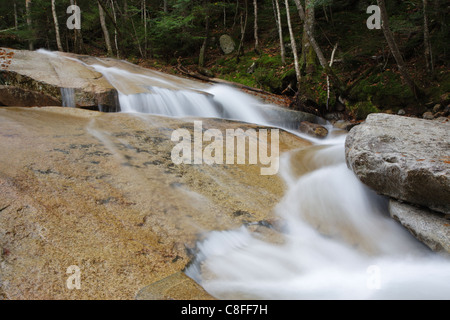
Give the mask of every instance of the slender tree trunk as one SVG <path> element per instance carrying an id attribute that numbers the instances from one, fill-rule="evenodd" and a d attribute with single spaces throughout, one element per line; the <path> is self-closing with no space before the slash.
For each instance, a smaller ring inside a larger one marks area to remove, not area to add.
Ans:
<path id="1" fill-rule="evenodd" d="M 164 0 L 163 3 L 163 7 L 164 13 L 166 13 L 167 15 L 168 11 L 168 4 L 167 0 Z"/>
<path id="2" fill-rule="evenodd" d="M 14 0 L 14 14 L 15 28 L 17 31 L 18 27 L 18 16 L 17 11 L 16 0 Z"/>
<path id="3" fill-rule="evenodd" d="M 240 19 L 241 21 L 241 37 L 239 47 L 237 53 L 237 61 L 239 64 L 240 58 L 244 53 L 244 43 L 245 35 L 247 27 L 248 17 L 248 0 L 245 0 L 245 19 L 244 21 L 243 15 L 244 17 L 244 13 L 241 13 Z"/>
<path id="4" fill-rule="evenodd" d="M 58 51 L 64 51 L 62 45 L 60 35 L 58 19 L 57 17 L 56 10 L 55 0 L 53 0 L 51 1 L 52 9 L 52 13 L 55 27 L 56 39 L 57 43 Z"/>
<path id="5" fill-rule="evenodd" d="M 139 50 L 141 57 L 144 58 L 144 53 L 143 53 L 141 45 L 137 35 L 137 33 L 134 22 L 133 18 L 130 18 L 133 29 L 135 37 L 135 40 Z"/>
<path id="6" fill-rule="evenodd" d="M 26 17 L 28 29 L 32 32 L 32 27 L 31 10 L 31 0 L 26 0 L 26 13 L 27 19 Z M 34 44 L 32 39 L 30 39 L 29 42 L 29 50 L 34 50 Z"/>
<path id="7" fill-rule="evenodd" d="M 116 51 L 116 55 L 119 60 L 120 57 L 120 53 L 118 43 L 118 33 L 116 27 L 114 30 L 114 39 Z M 113 14 L 114 22 L 117 26 L 117 17 L 116 13 L 114 0 L 111 0 L 111 5 Z"/>
<path id="8" fill-rule="evenodd" d="M 113 56 L 113 50 L 111 44 L 110 38 L 105 19 L 105 14 L 103 8 L 98 0 L 98 4 L 100 20 L 101 28 L 102 28 L 105 40 L 105 42 L 107 50 L 107 55 L 109 56 Z"/>
<path id="9" fill-rule="evenodd" d="M 434 68 L 432 56 L 432 50 L 431 46 L 429 29 L 428 22 L 427 10 L 428 4 L 428 0 L 423 0 L 423 4 L 424 26 L 424 42 L 426 66 L 428 74 L 434 74 Z"/>
<path id="10" fill-rule="evenodd" d="M 377 0 L 377 2 L 381 12 L 382 24 L 382 28 L 389 47 L 391 52 L 395 59 L 400 72 L 405 82 L 410 88 L 417 100 L 421 94 L 420 90 L 415 83 L 409 74 L 407 70 L 402 56 L 391 31 L 389 25 L 389 20 L 384 0 Z"/>
<path id="11" fill-rule="evenodd" d="M 284 41 L 283 36 L 282 24 L 280 8 L 279 4 L 279 0 L 272 0 L 273 2 L 275 18 L 278 30 L 280 43 L 280 47 L 282 64 L 285 65 L 286 63 L 286 54 Z"/>
<path id="12" fill-rule="evenodd" d="M 299 13 L 299 15 L 302 21 L 306 21 L 305 12 L 301 3 L 300 0 L 294 0 L 295 3 Z"/>
<path id="13" fill-rule="evenodd" d="M 144 32 L 144 52 L 145 58 L 147 58 L 148 46 L 148 33 L 147 26 L 148 28 L 147 21 L 147 15 L 146 0 L 143 0 L 142 3 L 143 16 Z"/>
<path id="14" fill-rule="evenodd" d="M 204 67 L 206 58 L 206 53 L 209 41 L 210 35 L 210 16 L 208 11 L 205 20 L 206 29 L 205 32 L 206 35 L 201 48 L 200 50 L 199 61 L 199 65 L 200 67 Z M 206 6 L 209 7 L 209 1 L 210 0 L 206 1 Z"/>
<path id="15" fill-rule="evenodd" d="M 288 27 L 290 35 L 292 49 L 294 57 L 294 64 L 296 73 L 297 81 L 297 88 L 299 88 L 301 81 L 301 74 L 299 64 L 297 48 L 295 37 L 292 26 L 290 14 L 290 9 L 289 5 L 288 0 L 285 0 L 285 2 L 287 17 Z"/>
<path id="16" fill-rule="evenodd" d="M 254 12 L 254 30 L 255 46 L 254 48 L 256 53 L 259 54 L 260 52 L 259 48 L 259 44 L 258 25 L 258 7 L 257 0 L 253 0 Z"/>

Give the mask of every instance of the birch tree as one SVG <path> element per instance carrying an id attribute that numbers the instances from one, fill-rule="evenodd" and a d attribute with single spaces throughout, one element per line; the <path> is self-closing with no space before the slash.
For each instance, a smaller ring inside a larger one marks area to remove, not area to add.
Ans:
<path id="1" fill-rule="evenodd" d="M 58 51 L 64 51 L 62 46 L 60 34 L 59 25 L 56 11 L 56 7 L 55 0 L 52 0 L 51 2 L 52 8 L 52 12 L 55 28 L 56 39 L 57 43 Z"/>
<path id="2" fill-rule="evenodd" d="M 286 63 L 286 54 L 284 41 L 283 36 L 282 24 L 280 8 L 279 4 L 279 0 L 272 0 L 274 8 L 274 13 L 278 31 L 280 43 L 280 49 L 282 64 L 285 65 Z"/>
<path id="3" fill-rule="evenodd" d="M 98 2 L 99 14 L 101 27 L 103 32 L 108 56 L 112 56 L 113 54 L 110 38 L 105 19 L 105 14 L 103 8 L 100 3 L 101 2 L 97 1 Z"/>
<path id="4" fill-rule="evenodd" d="M 300 70 L 299 63 L 297 48 L 295 37 L 295 35 L 293 31 L 290 13 L 290 8 L 288 0 L 285 0 L 286 11 L 287 17 L 288 27 L 290 35 L 291 45 L 293 53 L 294 59 L 294 65 L 296 73 L 297 83 L 298 88 L 300 86 L 301 78 L 301 74 Z"/>

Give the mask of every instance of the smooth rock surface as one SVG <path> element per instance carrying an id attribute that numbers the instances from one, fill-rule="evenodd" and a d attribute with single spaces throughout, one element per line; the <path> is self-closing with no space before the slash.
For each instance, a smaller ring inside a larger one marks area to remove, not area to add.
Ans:
<path id="1" fill-rule="evenodd" d="M 257 222 L 273 218 L 272 208 L 279 202 L 284 193 L 285 184 L 279 176 L 260 176 L 260 165 L 175 165 L 170 158 L 175 143 L 171 141 L 172 130 L 184 128 L 192 132 L 194 119 L 176 119 L 145 115 L 119 114 L 106 114 L 74 108 L 12 108 L 0 108 L 0 299 L 134 299 L 142 289 L 182 271 L 191 260 L 190 251 L 204 234 L 210 231 L 235 229 L 245 223 Z M 153 297 L 187 298 L 205 293 L 191 291 L 195 285 L 178 278 L 168 287 L 180 289 L 177 293 L 158 292 L 153 285 L 151 293 Z M 280 152 L 305 147 L 311 144 L 280 130 Z M 203 129 L 260 128 L 252 125 L 213 119 L 203 121 Z M 81 271 L 81 290 L 69 290 L 66 285 L 69 276 L 66 272 L 69 266 L 78 266 Z"/>
<path id="2" fill-rule="evenodd" d="M 353 170 L 360 180 L 378 193 L 392 198 L 427 207 L 442 213 L 450 213 L 450 127 L 449 123 L 383 114 L 371 114 L 367 119 L 365 123 L 352 129 L 347 137 L 346 146 L 346 159 L 349 168 Z"/>
<path id="3" fill-rule="evenodd" d="M 418 239 L 434 251 L 444 253 L 450 255 L 450 220 L 446 219 L 444 215 L 433 212 L 429 210 L 413 206 L 393 200 L 390 200 L 389 209 L 392 218 L 398 221 L 414 235 Z"/>

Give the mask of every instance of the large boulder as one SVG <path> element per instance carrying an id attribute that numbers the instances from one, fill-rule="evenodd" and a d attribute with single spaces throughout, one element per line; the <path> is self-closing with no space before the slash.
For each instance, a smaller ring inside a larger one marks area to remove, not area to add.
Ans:
<path id="1" fill-rule="evenodd" d="M 372 114 L 367 118 L 366 122 L 352 129 L 349 134 L 346 143 L 346 159 L 348 165 L 362 182 L 380 194 L 388 196 L 392 198 L 427 207 L 442 213 L 450 214 L 450 124 L 446 122 L 434 121 L 383 114 Z"/>
<path id="2" fill-rule="evenodd" d="M 180 273 L 190 261 L 197 242 L 203 234 L 213 230 L 235 229 L 243 224 L 273 219 L 272 209 L 284 195 L 285 185 L 279 176 L 261 176 L 261 165 L 175 165 L 171 159 L 171 151 L 176 144 L 170 140 L 173 130 L 183 128 L 192 133 L 194 121 L 154 116 L 96 112 L 73 108 L 12 108 L 0 108 L 0 299 L 134 299 L 138 293 L 138 299 L 185 299 L 208 296 L 199 287 Z M 261 127 L 237 122 L 210 119 L 203 121 L 203 129 L 245 129 Z M 310 146 L 306 141 L 280 130 L 280 152 Z M 78 266 L 81 273 L 81 290 L 69 290 L 66 284 L 72 274 L 65 274 L 70 266 Z"/>
<path id="3" fill-rule="evenodd" d="M 221 49 L 225 54 L 229 54 L 233 52 L 234 51 L 236 46 L 235 42 L 232 37 L 231 37 L 228 35 L 222 35 L 219 40 Z"/>

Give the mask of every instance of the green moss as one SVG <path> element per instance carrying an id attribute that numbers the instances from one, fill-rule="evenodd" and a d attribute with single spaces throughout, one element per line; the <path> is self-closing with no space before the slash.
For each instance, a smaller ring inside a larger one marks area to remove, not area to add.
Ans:
<path id="1" fill-rule="evenodd" d="M 369 101 L 364 101 L 366 102 L 358 102 L 354 104 L 348 106 L 349 111 L 351 115 L 353 115 L 354 118 L 358 120 L 362 120 L 366 119 L 369 114 L 375 113 L 379 113 L 380 111 L 373 103 Z"/>
<path id="2" fill-rule="evenodd" d="M 408 86 L 404 85 L 400 76 L 392 71 L 388 69 L 387 71 L 373 74 L 367 78 L 362 80 L 355 86 L 351 92 L 352 98 L 357 101 L 367 101 L 369 100 L 381 110 L 393 109 L 397 109 L 414 103 L 414 96 Z"/>

